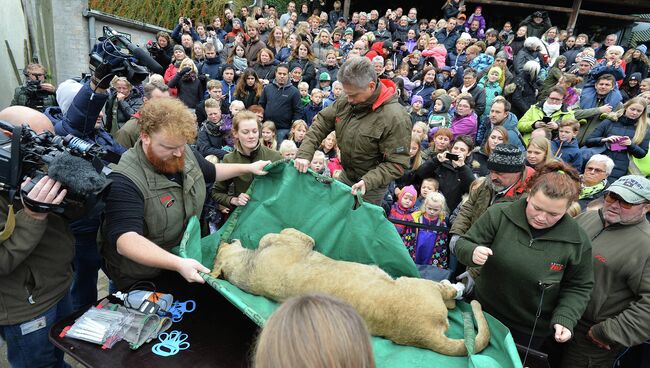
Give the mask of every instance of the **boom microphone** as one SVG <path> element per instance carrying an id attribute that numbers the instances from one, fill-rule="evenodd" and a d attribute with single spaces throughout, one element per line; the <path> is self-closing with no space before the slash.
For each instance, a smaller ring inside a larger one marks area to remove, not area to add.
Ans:
<path id="1" fill-rule="evenodd" d="M 161 65 L 153 59 L 147 51 L 141 48 L 134 48 L 131 50 L 133 56 L 137 58 L 140 64 L 146 67 L 153 73 L 163 75 L 164 71 Z"/>
<path id="2" fill-rule="evenodd" d="M 48 166 L 48 176 L 62 183 L 63 186 L 67 188 L 69 193 L 75 195 L 87 196 L 100 191 L 110 182 L 103 174 L 97 172 L 92 163 L 80 157 L 74 156 L 67 152 L 65 152 L 52 158 Z"/>

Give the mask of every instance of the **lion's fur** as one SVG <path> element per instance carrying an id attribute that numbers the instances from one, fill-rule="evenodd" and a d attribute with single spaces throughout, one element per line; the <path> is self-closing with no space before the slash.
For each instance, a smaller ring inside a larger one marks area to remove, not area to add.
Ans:
<path id="1" fill-rule="evenodd" d="M 314 242 L 312 238 L 294 229 L 283 229 L 280 234 L 267 234 L 261 239 L 257 250 L 244 249 L 238 240 L 220 245 L 212 274 L 217 277 L 221 274 L 234 285 L 252 294 L 261 295 L 276 301 L 283 301 L 293 296 L 309 293 L 325 293 L 350 303 L 364 319 L 373 335 L 381 336 L 399 344 L 426 348 L 447 355 L 460 356 L 468 354 L 463 339 L 451 339 L 444 335 L 448 329 L 447 309 L 455 308 L 456 289 L 450 285 L 417 278 L 401 277 L 395 280 L 378 267 L 351 262 L 333 260 L 313 250 Z M 478 326 L 475 348 L 477 354 L 489 344 L 489 330 L 479 303 L 473 300 L 472 307 Z"/>

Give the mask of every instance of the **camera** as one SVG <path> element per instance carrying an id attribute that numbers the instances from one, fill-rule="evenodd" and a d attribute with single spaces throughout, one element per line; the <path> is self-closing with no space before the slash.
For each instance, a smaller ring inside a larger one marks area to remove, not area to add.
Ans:
<path id="1" fill-rule="evenodd" d="M 189 25 L 190 25 L 190 21 L 189 18 L 185 17 L 184 16 L 182 20 L 184 24 Z"/>
<path id="2" fill-rule="evenodd" d="M 41 80 L 28 80 L 26 83 L 26 88 L 27 92 L 32 93 L 37 93 L 42 90 L 41 85 Z"/>
<path id="3" fill-rule="evenodd" d="M 90 63 L 93 70 L 102 64 L 109 64 L 111 67 L 111 74 L 127 78 L 128 81 L 133 84 L 138 84 L 145 80 L 149 74 L 148 69 L 155 73 L 162 74 L 164 73 L 161 66 L 152 58 L 146 50 L 139 48 L 122 35 L 118 33 L 108 26 L 103 27 L 104 36 L 99 38 L 90 55 Z"/>
<path id="4" fill-rule="evenodd" d="M 98 146 L 71 135 L 64 137 L 58 136 L 48 131 L 38 134 L 27 125 L 17 126 L 0 120 L 0 129 L 10 132 L 9 136 L 0 135 L 0 191 L 8 192 L 11 202 L 18 193 L 26 207 L 35 212 L 53 212 L 69 219 L 78 219 L 94 208 L 101 200 L 110 182 L 104 174 L 104 165 L 101 160 L 108 153 Z M 68 192 L 63 202 L 57 205 L 36 202 L 27 197 L 30 190 L 46 175 L 60 182 Z M 28 177 L 33 178 L 24 188 L 20 188 L 22 181 Z"/>

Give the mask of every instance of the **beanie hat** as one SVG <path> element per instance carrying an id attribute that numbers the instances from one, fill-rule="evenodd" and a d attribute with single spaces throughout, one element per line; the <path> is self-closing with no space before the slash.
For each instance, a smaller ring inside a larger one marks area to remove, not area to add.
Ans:
<path id="1" fill-rule="evenodd" d="M 181 52 L 185 53 L 185 50 L 183 46 L 179 44 L 178 44 L 174 46 L 173 49 L 174 53 L 176 51 L 183 51 Z"/>
<path id="2" fill-rule="evenodd" d="M 422 97 L 418 95 L 414 95 L 411 100 L 411 103 L 412 105 L 416 103 L 417 102 L 423 103 L 423 99 Z"/>
<path id="3" fill-rule="evenodd" d="M 233 18 L 232 21 L 233 26 L 235 23 L 239 23 L 241 27 L 242 23 L 242 21 L 238 18 Z"/>
<path id="4" fill-rule="evenodd" d="M 508 60 L 508 56 L 506 52 L 504 51 L 499 51 L 498 53 L 497 51 L 495 58 L 498 58 Z"/>
<path id="5" fill-rule="evenodd" d="M 642 79 L 642 74 L 639 72 L 635 72 L 630 75 L 629 80 L 636 80 L 638 81 Z"/>
<path id="6" fill-rule="evenodd" d="M 393 49 L 393 43 L 389 40 L 385 40 L 383 44 L 383 48 L 388 49 L 386 50 L 392 51 Z"/>
<path id="7" fill-rule="evenodd" d="M 330 75 L 326 72 L 321 72 L 319 76 L 319 81 L 331 81 L 331 79 Z"/>
<path id="8" fill-rule="evenodd" d="M 592 66 L 593 66 L 596 64 L 596 60 L 593 56 L 589 55 L 586 55 L 582 57 L 581 61 L 584 61 L 588 63 Z"/>
<path id="9" fill-rule="evenodd" d="M 68 79 L 60 84 L 59 85 L 56 91 L 56 100 L 64 116 L 66 114 L 74 99 L 77 94 L 82 87 L 82 84 L 72 79 Z"/>
<path id="10" fill-rule="evenodd" d="M 642 51 L 641 52 L 642 54 L 646 54 L 647 50 L 647 46 L 643 44 L 636 46 L 636 50 Z"/>
<path id="11" fill-rule="evenodd" d="M 344 35 L 345 33 L 345 35 L 349 34 L 353 34 L 355 32 L 351 29 L 353 28 L 346 28 Z"/>
<path id="12" fill-rule="evenodd" d="M 524 168 L 524 156 L 519 148 L 512 144 L 505 144 L 503 143 L 496 146 L 493 151 L 489 156 L 487 166 L 489 170 L 504 173 L 510 173 L 521 172 Z"/>

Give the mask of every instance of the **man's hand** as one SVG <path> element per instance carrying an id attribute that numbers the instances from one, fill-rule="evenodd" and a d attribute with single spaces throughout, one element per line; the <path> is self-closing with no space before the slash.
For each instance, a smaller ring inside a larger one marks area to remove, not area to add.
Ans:
<path id="1" fill-rule="evenodd" d="M 241 193 L 240 195 L 231 199 L 230 202 L 233 206 L 245 206 L 248 202 L 250 200 L 250 196 L 249 195 L 245 193 Z"/>
<path id="2" fill-rule="evenodd" d="M 452 161 L 452 166 L 457 167 L 461 167 L 465 165 L 465 156 L 464 154 L 459 152 L 457 155 L 459 156 L 458 160 L 454 161 Z"/>
<path id="3" fill-rule="evenodd" d="M 554 327 L 553 325 L 555 331 L 554 336 L 555 340 L 560 343 L 564 343 L 570 339 L 572 335 L 570 330 L 567 328 L 559 324 L 554 324 Z"/>
<path id="4" fill-rule="evenodd" d="M 592 328 L 590 328 L 587 334 L 587 338 L 593 343 L 597 346 L 602 349 L 609 350 L 611 350 L 611 347 L 607 344 L 604 342 L 599 340 L 594 337 L 592 332 Z"/>
<path id="5" fill-rule="evenodd" d="M 67 189 L 61 189 L 61 183 L 47 176 L 45 176 L 31 189 L 27 196 L 28 198 L 37 202 L 48 204 L 53 204 L 57 205 L 61 203 L 67 193 Z M 23 206 L 23 210 L 31 217 L 37 220 L 43 220 L 47 218 L 48 213 L 39 213 L 31 211 L 25 206 Z M 30 182 L 32 178 L 28 178 L 22 183 L 21 188 L 22 188 Z"/>
<path id="6" fill-rule="evenodd" d="M 474 249 L 473 254 L 472 260 L 474 264 L 479 265 L 483 265 L 487 262 L 488 257 L 493 255 L 493 251 L 489 248 L 484 246 L 479 246 Z"/>
<path id="7" fill-rule="evenodd" d="M 600 113 L 610 113 L 612 110 L 612 106 L 608 104 L 601 106 L 598 109 Z"/>
<path id="8" fill-rule="evenodd" d="M 41 83 L 40 88 L 45 91 L 51 93 L 55 93 L 56 89 L 57 88 L 53 85 L 49 83 Z"/>
<path id="9" fill-rule="evenodd" d="M 179 258 L 179 262 L 176 266 L 176 271 L 184 278 L 189 282 L 205 283 L 204 279 L 200 276 L 199 272 L 207 273 L 211 271 L 194 259 L 188 258 Z"/>
<path id="10" fill-rule="evenodd" d="M 267 160 L 260 160 L 249 164 L 250 172 L 251 174 L 262 176 L 267 174 L 268 172 L 264 170 L 265 166 L 271 163 L 271 161 Z"/>
<path id="11" fill-rule="evenodd" d="M 310 161 L 305 159 L 297 158 L 294 161 L 294 166 L 298 171 L 302 173 L 306 173 L 310 165 Z"/>
<path id="12" fill-rule="evenodd" d="M 351 194 L 353 195 L 357 195 L 357 193 L 361 194 L 361 195 L 365 194 L 366 190 L 365 182 L 362 180 L 352 185 L 351 190 Z"/>

